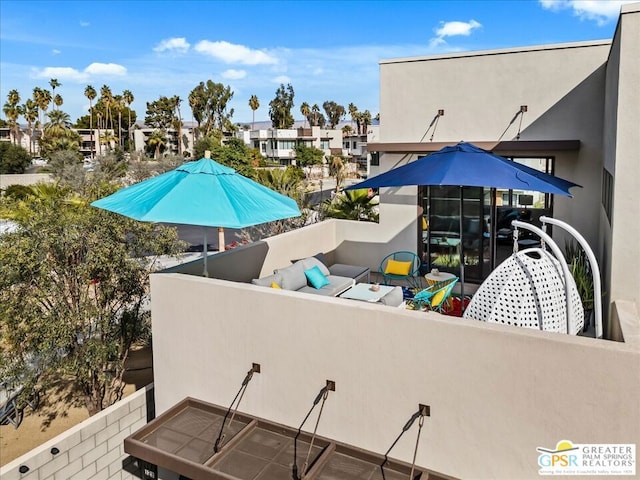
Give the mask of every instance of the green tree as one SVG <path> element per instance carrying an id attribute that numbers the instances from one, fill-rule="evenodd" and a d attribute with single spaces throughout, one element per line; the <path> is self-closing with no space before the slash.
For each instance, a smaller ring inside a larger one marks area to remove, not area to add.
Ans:
<path id="1" fill-rule="evenodd" d="M 79 152 L 75 152 L 68 150 L 60 150 L 53 153 L 48 163 L 48 167 L 55 180 L 62 185 L 67 185 L 75 191 L 80 191 L 86 183 L 86 179 L 87 173 L 83 166 L 82 156 Z"/>
<path id="2" fill-rule="evenodd" d="M 24 173 L 31 163 L 31 157 L 27 151 L 23 147 L 6 142 L 0 142 L 0 174 L 20 174 Z"/>
<path id="3" fill-rule="evenodd" d="M 21 375 L 25 384 L 33 385 L 36 381 L 44 387 L 61 378 L 71 379 L 81 393 L 90 416 L 122 399 L 124 364 L 131 347 L 149 335 L 149 312 L 144 307 L 148 289 L 148 277 L 159 254 L 175 254 L 184 248 L 177 239 L 175 230 L 153 224 L 137 222 L 122 216 L 89 206 L 90 201 L 112 191 L 93 186 L 86 195 L 76 196 L 68 188 L 40 184 L 35 195 L 18 202 L 3 198 L 3 209 L 19 226 L 18 231 L 0 236 L 0 378 L 6 378 Z M 41 369 L 38 373 L 28 368 L 28 359 L 37 359 Z"/>
<path id="4" fill-rule="evenodd" d="M 347 190 L 324 202 L 324 212 L 327 217 L 352 220 L 378 222 L 379 216 L 375 208 L 378 204 L 373 197 L 370 197 L 367 189 L 359 189 L 357 190 Z"/>
<path id="5" fill-rule="evenodd" d="M 260 106 L 259 100 L 257 96 L 256 95 L 252 95 L 249 100 L 249 105 L 252 111 L 252 130 L 256 129 L 255 128 L 255 112 Z"/>
<path id="6" fill-rule="evenodd" d="M 87 85 L 84 90 L 84 94 L 90 102 L 89 117 L 90 138 L 91 144 L 91 158 L 93 159 L 95 156 L 94 148 L 93 129 L 93 114 L 94 116 L 93 107 L 93 101 L 97 97 L 97 93 L 94 87 L 90 85 Z"/>
<path id="7" fill-rule="evenodd" d="M 288 84 L 286 88 L 283 83 L 280 86 L 276 92 L 276 97 L 269 103 L 270 107 L 269 113 L 273 128 L 286 129 L 291 128 L 295 122 L 291 112 L 294 105 L 294 90 L 291 84 Z"/>
<path id="8" fill-rule="evenodd" d="M 211 150 L 212 158 L 222 164 L 233 168 L 239 173 L 250 178 L 255 177 L 255 169 L 253 165 L 253 158 L 246 144 L 240 139 L 236 137 L 231 137 L 226 140 L 224 144 L 214 144 Z"/>
<path id="9" fill-rule="evenodd" d="M 144 120 L 146 125 L 153 128 L 166 130 L 172 128 L 175 117 L 175 102 L 173 99 L 163 96 L 162 95 L 159 99 L 152 102 L 147 102 L 147 106 L 146 115 Z"/>
<path id="10" fill-rule="evenodd" d="M 325 101 L 323 104 L 323 109 L 325 110 L 330 127 L 333 129 L 338 125 L 346 113 L 345 108 L 333 101 Z"/>
<path id="11" fill-rule="evenodd" d="M 212 152 L 221 145 L 222 141 L 222 133 L 214 129 L 209 135 L 201 137 L 195 142 L 193 150 L 193 155 L 195 159 L 199 159 L 204 157 L 207 150 Z"/>
<path id="12" fill-rule="evenodd" d="M 297 144 L 294 149 L 296 156 L 296 165 L 304 170 L 307 176 L 310 169 L 313 165 L 322 164 L 324 159 L 324 151 L 312 146 L 310 147 L 303 144 Z"/>
<path id="13" fill-rule="evenodd" d="M 230 87 L 207 79 L 207 82 L 201 82 L 189 93 L 189 102 L 193 115 L 197 122 L 199 131 L 203 136 L 207 136 L 215 129 L 224 131 L 225 126 L 230 124 L 234 111 L 233 109 L 228 110 L 227 106 L 234 94 Z"/>

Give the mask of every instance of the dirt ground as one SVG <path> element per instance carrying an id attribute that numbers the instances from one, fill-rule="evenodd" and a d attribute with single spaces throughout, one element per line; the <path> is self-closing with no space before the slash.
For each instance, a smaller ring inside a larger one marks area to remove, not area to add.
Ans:
<path id="1" fill-rule="evenodd" d="M 24 411 L 24 419 L 17 430 L 11 425 L 0 426 L 0 465 L 4 465 L 86 419 L 89 417 L 82 401 L 74 400 L 72 388 L 69 384 L 59 383 L 41 394 L 39 407 L 34 413 L 28 406 Z M 127 361 L 124 379 L 127 384 L 125 391 L 126 396 L 147 385 L 153 381 L 152 357 L 151 348 L 141 348 L 131 352 Z"/>

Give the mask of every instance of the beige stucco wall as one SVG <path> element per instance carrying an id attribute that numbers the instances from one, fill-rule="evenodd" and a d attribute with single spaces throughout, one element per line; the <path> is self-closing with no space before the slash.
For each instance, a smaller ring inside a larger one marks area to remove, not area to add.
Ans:
<path id="1" fill-rule="evenodd" d="M 607 133 L 609 137 L 605 154 L 608 161 L 608 168 L 614 177 L 613 212 L 611 222 L 611 263 L 610 294 L 611 300 L 625 300 L 640 305 L 640 260 L 638 255 L 640 242 L 640 91 L 638 87 L 640 79 L 640 3 L 623 7 L 614 42 L 617 69 L 610 73 L 615 85 L 607 85 L 607 91 L 612 104 L 609 112 Z"/>
<path id="2" fill-rule="evenodd" d="M 582 233 L 596 252 L 600 251 L 598 229 L 599 225 L 605 71 L 605 65 L 611 41 L 555 45 L 383 61 L 380 65 L 381 142 L 428 142 L 433 133 L 433 140 L 441 142 L 476 141 L 496 141 L 504 134 L 503 140 L 515 140 L 520 119 L 507 128 L 522 104 L 529 109 L 522 117 L 521 140 L 580 140 L 581 146 L 578 152 L 547 151 L 545 155 L 555 156 L 555 174 L 584 186 L 572 190 L 574 199 L 555 197 L 554 215 L 572 225 Z M 385 153 L 381 160 L 381 171 L 412 160 L 415 156 Z M 445 111 L 434 130 L 426 131 L 438 109 Z M 415 195 L 394 202 L 416 205 Z M 540 156 L 541 152 L 512 152 L 517 156 Z M 564 245 L 564 237 L 561 233 L 557 238 L 560 245 Z M 414 235 L 407 240 L 416 242 Z M 381 224 L 387 220 L 381 216 Z"/>
<path id="3" fill-rule="evenodd" d="M 151 283 L 156 401 L 158 412 L 164 411 L 187 395 L 224 406 L 230 404 L 253 361 L 261 364 L 262 372 L 253 378 L 243 398 L 240 410 L 297 428 L 327 379 L 336 381 L 336 392 L 329 395 L 317 433 L 382 454 L 388 449 L 420 402 L 431 406 L 431 417 L 426 420 L 417 457 L 418 465 L 463 478 L 511 479 L 537 477 L 537 447 L 552 447 L 563 438 L 578 443 L 637 443 L 640 438 L 640 354 L 637 344 L 613 342 L 483 324 L 477 322 L 347 300 L 327 298 L 179 274 L 153 274 Z M 411 462 L 417 428 L 415 424 L 394 448 L 390 456 Z M 304 429 L 312 430 L 314 417 Z"/>

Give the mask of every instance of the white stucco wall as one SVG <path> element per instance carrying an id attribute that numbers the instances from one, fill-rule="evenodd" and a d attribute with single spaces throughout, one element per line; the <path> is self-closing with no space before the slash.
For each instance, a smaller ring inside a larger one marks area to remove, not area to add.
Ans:
<path id="1" fill-rule="evenodd" d="M 503 140 L 515 139 L 521 118 L 507 128 L 522 104 L 529 110 L 522 116 L 520 140 L 581 140 L 578 152 L 512 152 L 516 156 L 555 156 L 555 175 L 583 185 L 572 190 L 574 199 L 555 197 L 554 215 L 575 227 L 586 237 L 595 251 L 599 251 L 598 237 L 601 183 L 605 66 L 611 42 L 602 41 L 574 44 L 554 45 L 382 61 L 380 65 L 381 117 L 380 142 L 428 142 L 432 134 L 434 141 L 455 143 L 459 141 L 496 141 L 504 134 Z M 381 171 L 412 160 L 415 156 L 396 154 L 384 154 L 381 160 Z M 436 129 L 425 134 L 432 119 L 440 108 L 446 113 L 438 121 Z M 417 201 L 407 196 L 404 200 L 393 199 L 397 203 L 404 201 L 413 206 Z"/>
<path id="2" fill-rule="evenodd" d="M 637 343 L 621 343 L 520 329 L 342 299 L 328 298 L 178 274 L 153 274 L 151 282 L 156 403 L 159 414 L 187 396 L 228 407 L 253 361 L 261 364 L 262 372 L 253 376 L 239 410 L 297 428 L 327 379 L 336 381 L 336 391 L 329 394 L 317 434 L 383 454 L 421 403 L 431 405 L 431 416 L 425 422 L 416 464 L 460 478 L 489 479 L 537 478 L 537 447 L 553 447 L 562 438 L 578 443 L 637 443 L 640 438 L 640 351 Z M 390 456 L 411 463 L 417 428 L 415 424 L 394 448 Z M 304 430 L 313 431 L 312 420 Z"/>
<path id="3" fill-rule="evenodd" d="M 623 7 L 615 38 L 616 66 L 619 67 L 610 74 L 615 82 L 614 86 L 608 86 L 607 90 L 611 99 L 607 131 L 609 138 L 605 155 L 608 161 L 608 168 L 614 177 L 613 212 L 611 222 L 611 271 L 610 296 L 612 300 L 628 300 L 640 306 L 640 260 L 638 255 L 640 242 L 640 91 L 638 87 L 640 80 L 640 2 Z"/>

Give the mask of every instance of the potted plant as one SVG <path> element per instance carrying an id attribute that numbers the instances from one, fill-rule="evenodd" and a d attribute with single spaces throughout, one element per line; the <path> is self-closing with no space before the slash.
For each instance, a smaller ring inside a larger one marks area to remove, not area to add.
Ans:
<path id="1" fill-rule="evenodd" d="M 593 277 L 590 265 L 585 253 L 581 247 L 573 242 L 565 243 L 565 254 L 569 270 L 573 277 L 583 306 L 585 319 L 584 330 L 587 330 L 593 314 L 594 304 L 594 292 Z"/>

